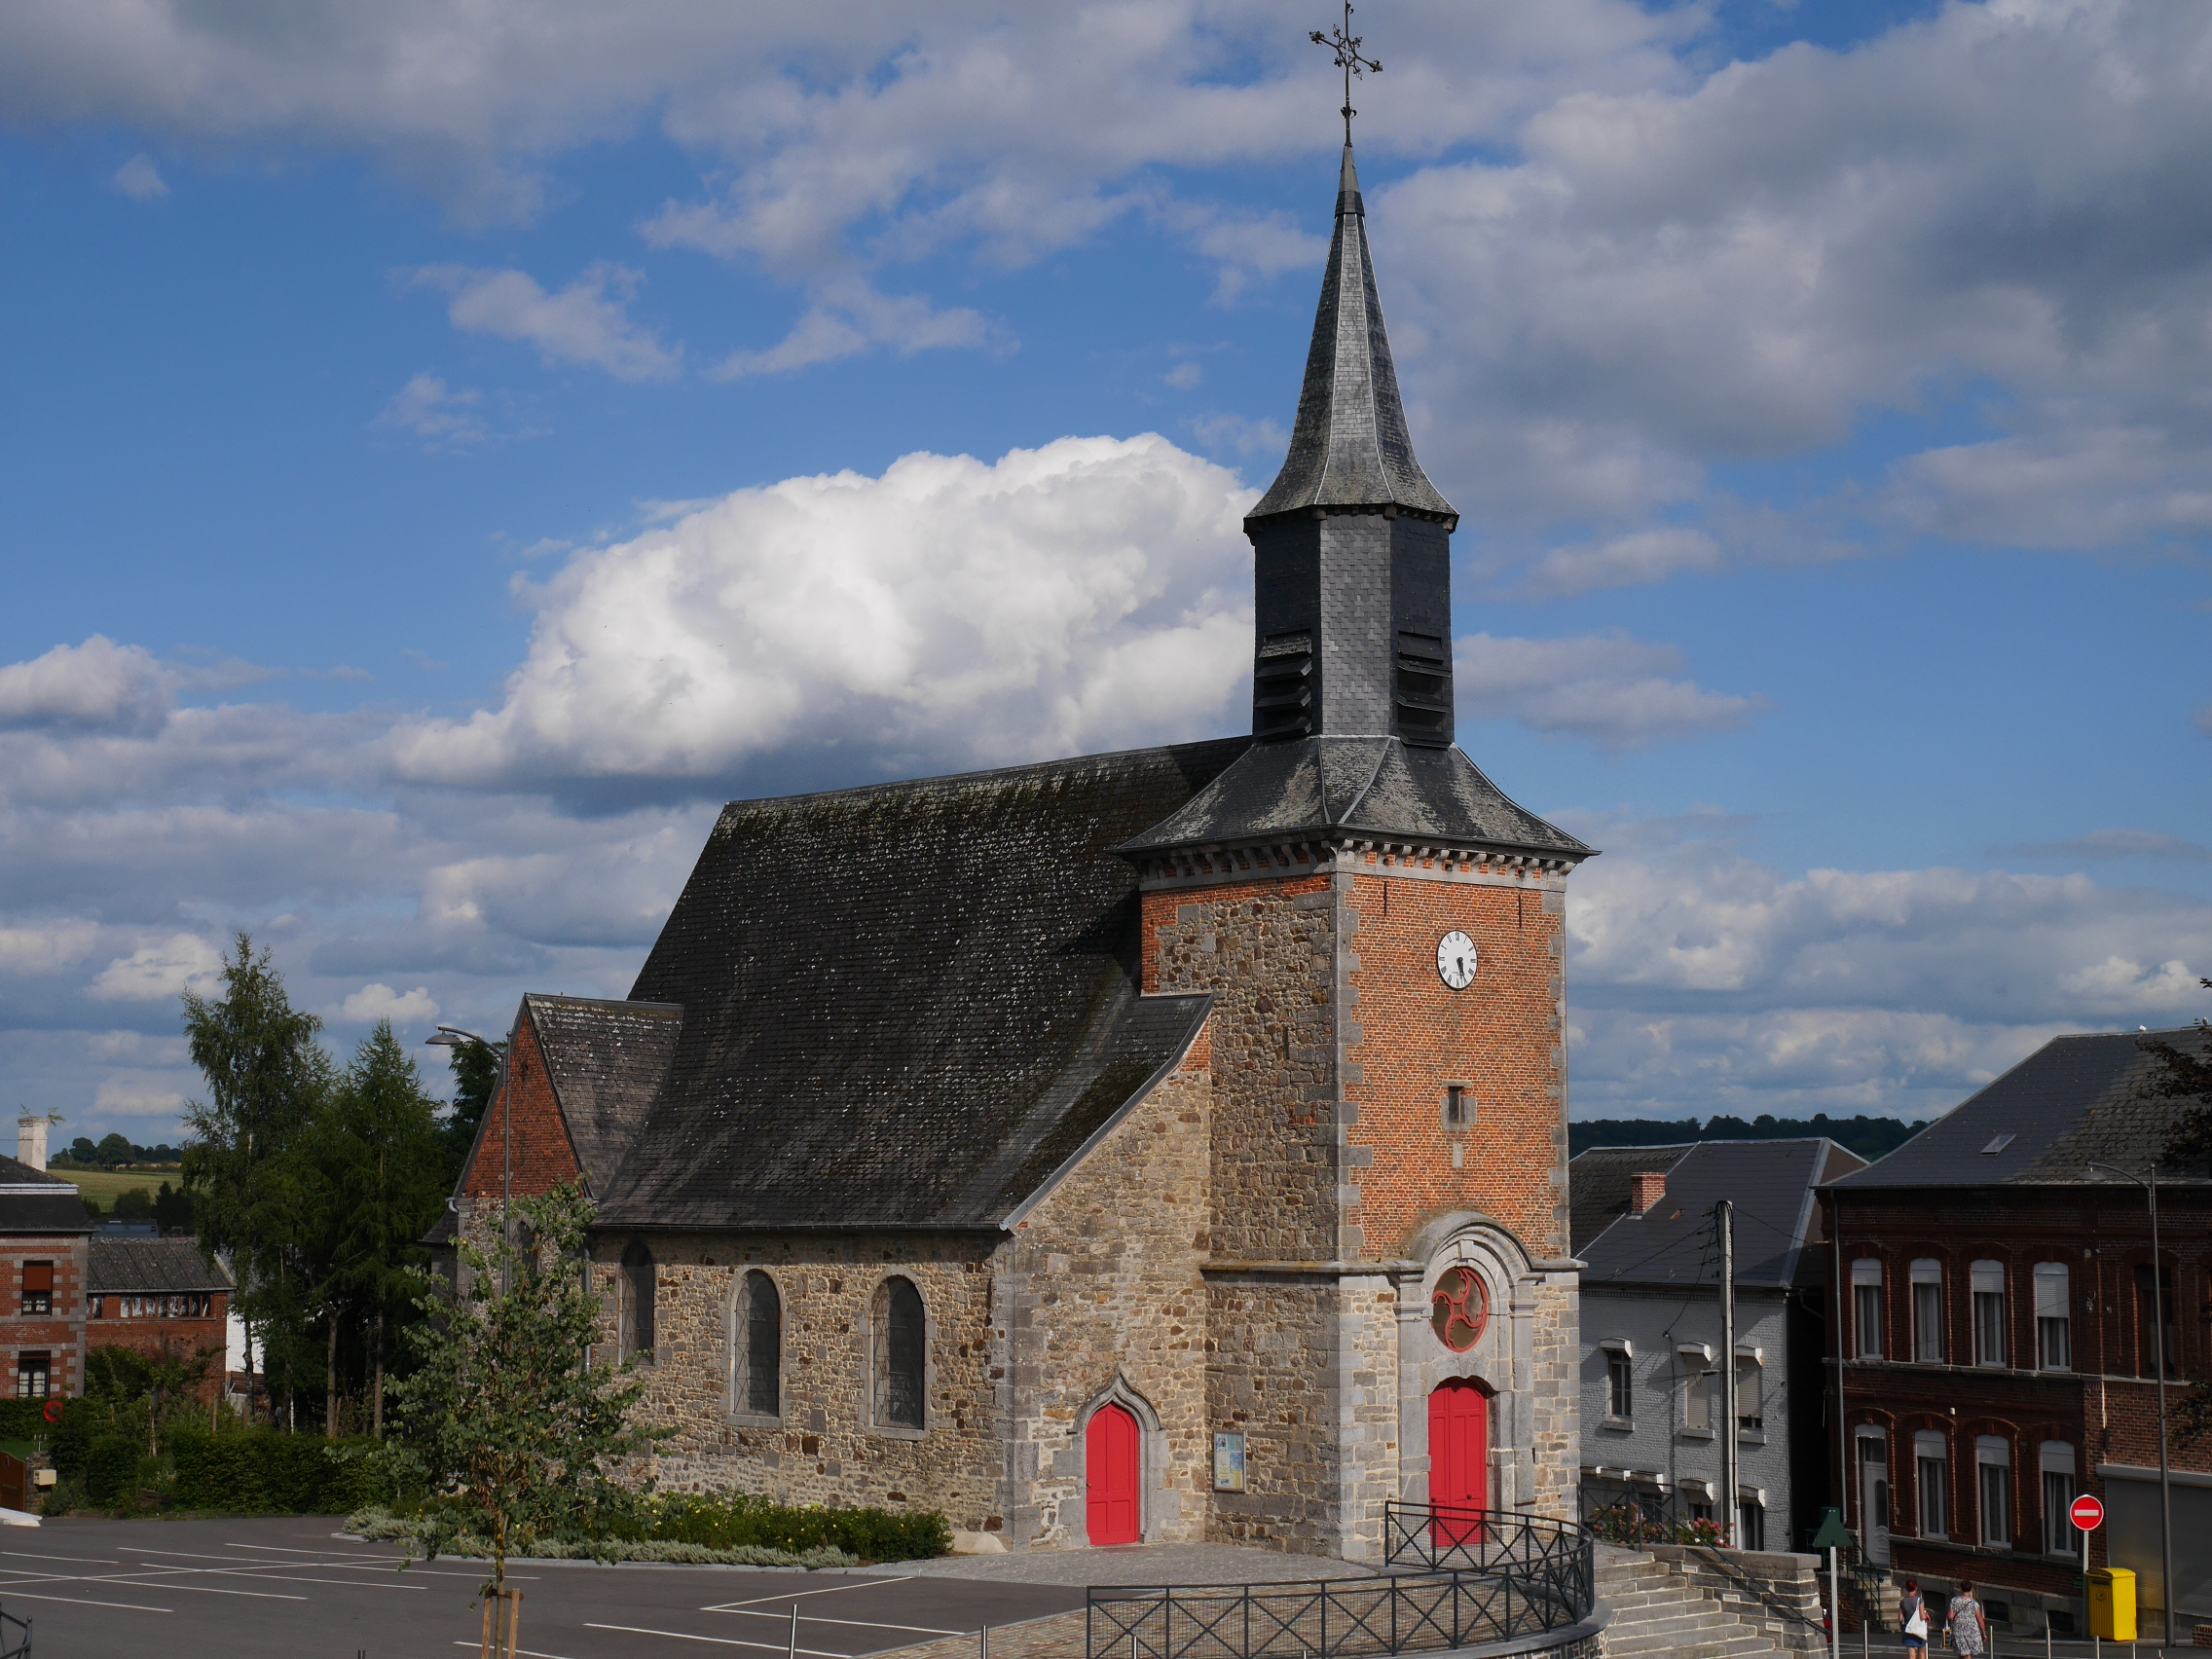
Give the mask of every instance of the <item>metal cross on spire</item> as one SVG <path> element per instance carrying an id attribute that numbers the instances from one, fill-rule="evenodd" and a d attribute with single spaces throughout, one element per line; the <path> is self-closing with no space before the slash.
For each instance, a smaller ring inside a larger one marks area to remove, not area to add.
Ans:
<path id="1" fill-rule="evenodd" d="M 1344 70 L 1345 101 L 1341 113 L 1345 120 L 1346 147 L 1351 144 L 1351 122 L 1357 112 L 1351 102 L 1351 85 L 1353 77 L 1366 71 L 1381 72 L 1383 65 L 1361 55 L 1362 37 L 1351 35 L 1350 28 L 1353 7 L 1349 0 L 1345 0 L 1343 24 L 1337 29 L 1326 34 L 1318 30 L 1310 31 L 1309 38 L 1314 43 L 1333 48 L 1334 62 Z"/>

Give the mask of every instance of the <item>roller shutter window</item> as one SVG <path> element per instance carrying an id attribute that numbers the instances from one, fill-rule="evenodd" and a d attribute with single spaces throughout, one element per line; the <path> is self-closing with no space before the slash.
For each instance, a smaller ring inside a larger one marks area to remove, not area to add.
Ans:
<path id="1" fill-rule="evenodd" d="M 1992 1260 L 1975 1261 L 1971 1267 L 1971 1285 L 1974 1339 L 1974 1363 L 1979 1366 L 2003 1368 L 2009 1364 L 2006 1315 L 2006 1271 L 2003 1263 Z"/>
<path id="2" fill-rule="evenodd" d="M 1857 1356 L 1864 1358 L 1881 1358 L 1884 1352 L 1882 1308 L 1882 1265 L 1879 1260 L 1862 1259 L 1853 1262 L 1854 1312 Z"/>
<path id="3" fill-rule="evenodd" d="M 23 1265 L 20 1311 L 25 1314 L 45 1314 L 53 1312 L 54 1270 L 52 1262 L 28 1262 Z"/>

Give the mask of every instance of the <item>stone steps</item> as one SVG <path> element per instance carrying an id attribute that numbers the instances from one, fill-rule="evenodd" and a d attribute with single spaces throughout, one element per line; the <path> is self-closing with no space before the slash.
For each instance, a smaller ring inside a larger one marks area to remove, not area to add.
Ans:
<path id="1" fill-rule="evenodd" d="M 1612 1615 L 1602 1639 L 1604 1659 L 1764 1659 L 1779 1652 L 1772 1640 L 1721 1604 L 1717 1597 L 1670 1565 L 1634 1551 L 1608 1549 L 1596 1576 L 1598 1598 Z"/>

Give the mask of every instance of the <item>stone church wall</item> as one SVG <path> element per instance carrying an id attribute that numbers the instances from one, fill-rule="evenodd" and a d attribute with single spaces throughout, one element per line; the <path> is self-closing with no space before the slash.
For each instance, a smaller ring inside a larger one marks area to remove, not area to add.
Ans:
<path id="1" fill-rule="evenodd" d="M 1196 1262 L 1208 1222 L 1209 1074 L 1203 1037 L 1192 1054 L 996 1247 L 990 1235 L 655 1235 L 655 1346 L 641 1420 L 674 1429 L 650 1467 L 661 1491 L 744 1491 L 785 1501 L 936 1507 L 960 1530 L 1004 1531 L 1013 1546 L 1085 1544 L 1083 1430 L 1091 1411 L 1111 1397 L 1136 1414 L 1146 1439 L 1145 1537 L 1168 1542 L 1204 1536 L 1211 1469 L 1204 1382 L 1206 1299 Z M 878 1285 L 895 1272 L 914 1281 L 930 1317 L 927 1425 L 921 1432 L 870 1421 L 869 1315 Z M 736 1410 L 741 1281 L 756 1268 L 777 1281 L 783 1309 L 782 1414 L 770 1419 Z M 608 1305 L 601 1354 L 614 1356 L 629 1291 L 619 1262 L 630 1235 L 610 1235 L 597 1244 L 595 1273 Z"/>
<path id="2" fill-rule="evenodd" d="M 1144 984 L 1149 993 L 1210 991 L 1217 998 L 1211 1027 L 1216 1087 L 1212 1127 L 1213 1214 L 1208 1236 L 1211 1256 L 1237 1259 L 1330 1259 L 1338 1254 L 1335 991 L 1335 903 L 1328 876 L 1287 874 L 1279 879 L 1151 892 L 1143 896 Z"/>
<path id="3" fill-rule="evenodd" d="M 793 1503 L 879 1504 L 940 1509 L 958 1530 L 996 1530 L 1000 1517 L 988 1239 L 980 1235 L 766 1235 L 734 1240 L 723 1235 L 652 1235 L 656 1268 L 655 1346 L 641 1420 L 677 1430 L 661 1447 L 651 1469 L 661 1491 L 741 1491 Z M 926 1427 L 921 1431 L 871 1422 L 868 1317 L 877 1287 L 895 1272 L 912 1280 L 925 1302 L 929 1332 Z M 756 1267 L 772 1275 L 783 1299 L 782 1415 L 772 1419 L 733 1412 L 737 1294 L 745 1272 Z M 607 1351 L 611 1353 L 625 1290 L 618 1263 L 628 1237 L 616 1235 L 599 1243 L 595 1277 L 608 1293 Z"/>
<path id="4" fill-rule="evenodd" d="M 1050 1547 L 1087 1543 L 1084 1429 L 1091 1412 L 1110 1399 L 1134 1413 L 1143 1432 L 1143 1535 L 1146 1541 L 1189 1541 L 1206 1535 L 1212 1451 L 1206 1400 L 1207 1297 L 1197 1264 L 1209 1227 L 1208 1170 L 1213 1088 L 1204 1035 L 1190 1056 L 1025 1218 L 994 1261 L 999 1317 L 992 1336 L 1003 1382 L 1010 1470 L 1006 1514 L 1010 1544 Z"/>

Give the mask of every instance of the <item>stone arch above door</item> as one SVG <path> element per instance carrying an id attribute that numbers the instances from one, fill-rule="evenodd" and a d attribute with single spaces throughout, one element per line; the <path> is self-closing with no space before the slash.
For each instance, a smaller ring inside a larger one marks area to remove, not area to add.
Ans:
<path id="1" fill-rule="evenodd" d="M 1523 1508 L 1535 1501 L 1534 1459 L 1539 1402 L 1532 1397 L 1540 1312 L 1546 1280 L 1563 1276 L 1552 1264 L 1540 1271 L 1518 1239 L 1493 1217 L 1464 1210 L 1435 1218 L 1409 1238 L 1408 1267 L 1393 1277 L 1399 1301 L 1400 1493 L 1409 1502 L 1430 1498 L 1430 1401 L 1439 1388 L 1456 1382 L 1478 1385 L 1487 1395 L 1491 1507 Z M 1479 1286 L 1485 1314 L 1478 1334 L 1459 1346 L 1467 1331 L 1463 1321 L 1441 1318 L 1438 1298 L 1456 1308 L 1472 1300 L 1453 1293 L 1468 1283 Z M 1574 1407 L 1545 1400 L 1547 1414 Z"/>
<path id="2" fill-rule="evenodd" d="M 1159 1534 L 1170 1457 L 1169 1444 L 1155 1406 L 1118 1371 L 1111 1382 L 1087 1402 L 1079 1413 L 1072 1460 L 1079 1484 L 1069 1529 L 1078 1544 L 1089 1546 L 1088 1455 L 1091 1420 L 1106 1407 L 1120 1408 L 1134 1419 L 1138 1432 L 1139 1541 L 1153 1541 Z"/>

